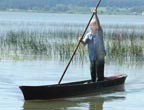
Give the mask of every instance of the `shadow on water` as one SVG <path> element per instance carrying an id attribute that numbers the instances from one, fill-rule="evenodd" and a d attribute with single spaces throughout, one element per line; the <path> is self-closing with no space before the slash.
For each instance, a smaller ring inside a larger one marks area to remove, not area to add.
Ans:
<path id="1" fill-rule="evenodd" d="M 54 100 L 41 100 L 29 101 L 25 101 L 23 107 L 24 109 L 22 110 L 42 110 L 40 109 L 47 110 L 71 110 L 73 109 L 86 110 L 84 109 L 89 110 L 103 110 L 104 108 L 104 103 L 110 102 L 118 100 L 118 101 L 121 100 L 125 100 L 125 96 L 114 95 L 113 93 L 120 92 L 124 92 L 125 90 L 124 91 L 124 86 L 120 86 L 116 88 L 112 88 L 105 91 L 103 91 L 93 94 L 89 94 L 85 96 L 81 96 L 77 97 L 69 98 Z"/>

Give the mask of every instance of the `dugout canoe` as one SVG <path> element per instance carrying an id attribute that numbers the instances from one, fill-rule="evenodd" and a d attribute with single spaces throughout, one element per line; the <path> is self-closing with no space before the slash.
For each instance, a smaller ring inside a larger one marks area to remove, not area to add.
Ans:
<path id="1" fill-rule="evenodd" d="M 74 96 L 85 95 L 90 93 L 94 93 L 98 91 L 105 90 L 108 88 L 120 87 L 118 86 L 123 85 L 124 85 L 127 75 L 123 74 L 119 74 L 121 75 L 116 75 L 108 77 L 107 78 L 106 76 L 104 81 L 95 82 L 91 82 L 91 80 L 80 81 L 76 82 L 67 83 L 51 85 L 37 86 L 20 86 L 20 88 L 23 94 L 25 100 L 45 100 L 61 98 L 74 97 Z"/>

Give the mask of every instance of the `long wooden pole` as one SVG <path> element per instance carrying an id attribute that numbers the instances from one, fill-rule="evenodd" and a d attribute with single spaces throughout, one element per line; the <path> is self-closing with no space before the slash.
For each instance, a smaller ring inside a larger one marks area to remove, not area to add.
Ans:
<path id="1" fill-rule="evenodd" d="M 59 84 L 60 84 L 69 66 L 78 48 L 81 42 L 79 40 L 78 44 L 75 49 L 72 55 L 72 56 L 69 61 L 60 79 L 58 83 Z M 82 40 L 87 30 L 92 19 L 95 13 L 93 11 L 93 13 L 84 31 L 81 38 Z M 95 10 L 97 10 L 98 7 L 101 1 L 102 0 L 99 0 L 96 6 Z"/>

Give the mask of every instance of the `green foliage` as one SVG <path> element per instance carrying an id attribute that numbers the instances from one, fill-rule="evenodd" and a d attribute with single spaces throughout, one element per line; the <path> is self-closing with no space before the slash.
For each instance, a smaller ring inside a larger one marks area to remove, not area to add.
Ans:
<path id="1" fill-rule="evenodd" d="M 60 13 L 58 12 L 65 13 L 86 13 L 90 12 L 90 8 L 96 6 L 96 0 L 0 0 L 0 10 L 16 11 L 20 10 L 33 11 L 42 11 L 51 12 L 55 12 Z M 127 11 L 127 10 L 131 12 L 136 12 L 141 13 L 144 9 L 144 1 L 142 0 L 102 0 L 100 7 L 103 7 L 112 9 L 112 12 L 110 10 L 106 11 L 107 14 L 108 13 L 113 12 L 116 13 L 113 11 L 117 10 L 117 13 L 119 10 L 121 14 L 124 10 L 123 11 L 120 9 L 125 9 L 126 13 Z M 99 12 L 104 13 L 105 11 L 101 11 Z"/>

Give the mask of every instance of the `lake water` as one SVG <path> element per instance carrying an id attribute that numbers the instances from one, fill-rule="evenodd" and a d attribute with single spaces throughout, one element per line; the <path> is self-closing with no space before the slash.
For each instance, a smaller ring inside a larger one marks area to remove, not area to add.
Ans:
<path id="1" fill-rule="evenodd" d="M 22 12 L 24 13 L 18 12 L 0 12 L 0 31 L 1 33 L 6 31 L 13 30 L 34 30 L 38 31 L 43 29 L 44 30 L 45 30 L 50 27 L 48 26 L 51 24 L 82 24 L 86 25 L 88 21 L 90 18 L 91 14 L 58 14 L 40 13 L 30 13 Z M 101 23 L 104 24 L 112 24 L 133 25 L 144 25 L 144 16 L 120 15 L 99 15 Z"/>
<path id="2" fill-rule="evenodd" d="M 31 101 L 25 102 L 22 94 L 19 88 L 20 85 L 38 85 L 57 84 L 62 73 L 66 65 L 67 64 L 63 62 L 51 61 L 10 61 L 4 60 L 0 62 L 0 77 L 1 75 L 0 82 L 0 108 L 4 110 L 23 110 L 21 109 L 28 110 L 41 109 L 70 110 L 78 110 L 76 109 L 83 110 L 122 110 L 120 109 L 129 110 L 143 110 L 144 106 L 143 104 L 144 102 L 144 82 L 143 78 L 144 68 L 143 66 L 133 66 L 135 65 L 129 66 L 125 65 L 113 64 L 110 65 L 106 64 L 105 71 L 105 75 L 108 76 L 117 74 L 122 73 L 126 73 L 128 76 L 125 86 L 125 90 L 116 92 L 115 91 L 111 91 L 108 93 L 103 93 L 93 96 L 87 96 L 80 98 L 72 98 L 60 100 L 52 101 Z M 75 81 L 81 80 L 88 79 L 90 78 L 89 69 L 89 63 L 85 63 L 83 66 L 79 64 L 72 64 L 68 70 L 63 80 L 63 82 Z"/>
<path id="3" fill-rule="evenodd" d="M 0 12 L 0 23 L 13 23 L 13 22 L 18 24 L 19 23 L 37 23 L 84 23 L 85 25 L 90 18 L 91 14 L 58 14 L 42 13 L 35 13 L 19 12 Z M 136 15 L 99 15 L 100 17 L 101 22 L 105 24 L 144 24 L 144 16 Z"/>
<path id="4" fill-rule="evenodd" d="M 127 61 L 121 64 L 114 62 L 105 65 L 105 76 L 115 75 L 120 73 L 124 73 L 128 75 L 125 85 L 125 89 L 122 91 L 115 91 L 111 90 L 111 91 L 105 93 L 101 93 L 94 96 L 86 96 L 79 98 L 69 98 L 61 100 L 49 101 L 24 101 L 23 95 L 18 86 L 25 85 L 42 85 L 57 84 L 60 78 L 67 63 L 55 60 L 46 60 L 14 61 L 6 59 L 5 60 L 1 59 L 0 62 L 0 110 L 45 110 L 103 110 L 144 110 L 144 82 L 143 78 L 144 68 L 144 60 L 142 59 L 134 64 L 131 64 Z M 60 14 L 34 13 L 4 12 L 0 12 L 0 29 L 2 33 L 5 30 L 18 29 L 22 29 L 25 25 L 25 30 L 27 27 L 32 28 L 39 29 L 42 27 L 35 27 L 40 24 L 59 23 L 80 23 L 85 24 L 91 15 L 82 15 Z M 89 70 L 89 62 L 85 62 L 83 65 L 76 63 L 72 63 L 69 68 L 62 82 L 77 81 L 91 78 L 90 77 Z M 109 23 L 112 24 L 116 24 L 118 23 L 123 24 L 127 23 L 128 24 L 139 25 L 144 24 L 144 16 L 117 16 L 101 15 L 100 17 L 102 22 L 105 24 Z"/>

